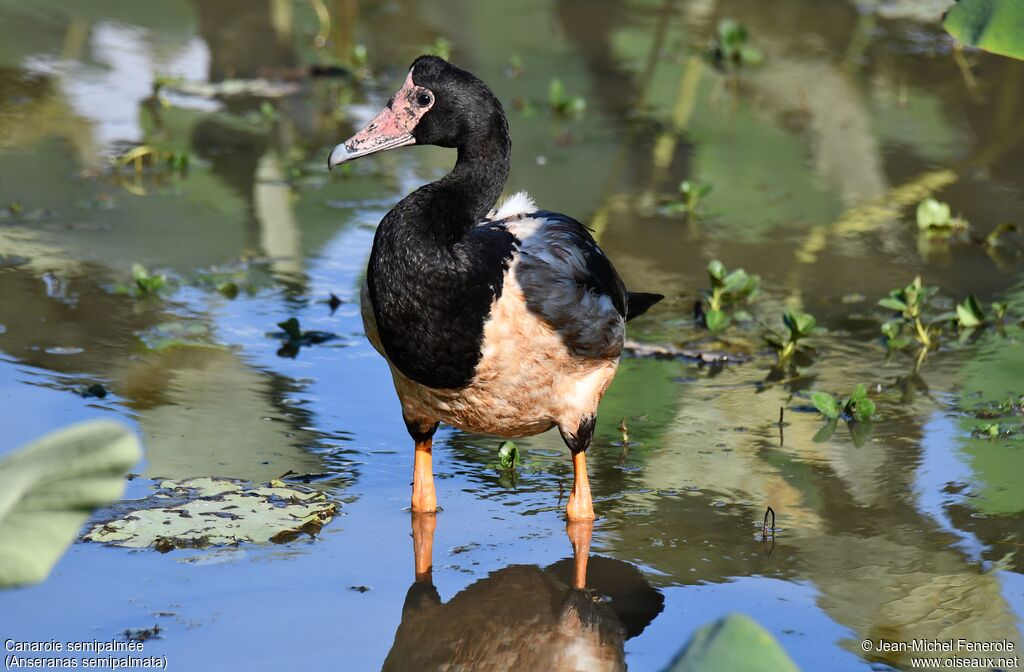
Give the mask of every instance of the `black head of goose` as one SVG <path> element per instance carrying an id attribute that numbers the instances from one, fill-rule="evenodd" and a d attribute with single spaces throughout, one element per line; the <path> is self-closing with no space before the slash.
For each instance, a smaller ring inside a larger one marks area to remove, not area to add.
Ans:
<path id="1" fill-rule="evenodd" d="M 481 79 L 434 56 L 422 56 L 414 62 L 401 88 L 369 125 L 330 152 L 329 168 L 365 155 L 416 143 L 456 148 L 458 157 L 452 173 L 409 194 L 385 216 L 376 232 L 362 298 L 362 315 L 368 338 L 390 366 L 408 430 L 415 442 L 412 510 L 433 512 L 437 507 L 432 475 L 431 439 L 440 421 L 468 431 L 507 437 L 531 436 L 557 426 L 573 457 L 574 483 L 566 511 L 571 520 L 594 518 L 584 456 L 593 434 L 597 406 L 616 369 L 623 345 L 625 321 L 643 313 L 663 296 L 628 292 L 615 270 L 584 226 L 568 216 L 537 209 L 526 194 L 518 193 L 493 210 L 509 173 L 511 147 L 507 121 L 499 101 Z"/>

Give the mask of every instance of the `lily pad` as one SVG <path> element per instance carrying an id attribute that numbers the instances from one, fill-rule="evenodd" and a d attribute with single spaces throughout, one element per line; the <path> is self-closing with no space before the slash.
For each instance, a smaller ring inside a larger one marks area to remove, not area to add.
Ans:
<path id="1" fill-rule="evenodd" d="M 120 498 L 124 493 L 125 474 L 141 457 L 141 448 L 134 434 L 122 425 L 109 421 L 93 421 L 72 426 L 47 435 L 12 454 L 0 462 L 0 586 L 13 586 L 39 582 L 45 578 L 93 510 Z"/>
<path id="2" fill-rule="evenodd" d="M 723 670 L 734 672 L 797 672 L 798 668 L 771 634 L 750 618 L 741 614 L 730 614 L 698 630 L 689 641 L 681 654 L 669 668 L 669 672 L 715 672 Z"/>
<path id="3" fill-rule="evenodd" d="M 338 505 L 321 492 L 275 480 L 265 486 L 223 478 L 200 477 L 180 481 L 164 480 L 157 483 L 158 492 L 145 499 L 127 503 L 111 519 L 94 525 L 82 539 L 130 548 L 152 548 L 163 553 L 178 548 L 206 548 L 244 543 L 286 543 L 306 534 L 313 537 L 337 514 Z"/>

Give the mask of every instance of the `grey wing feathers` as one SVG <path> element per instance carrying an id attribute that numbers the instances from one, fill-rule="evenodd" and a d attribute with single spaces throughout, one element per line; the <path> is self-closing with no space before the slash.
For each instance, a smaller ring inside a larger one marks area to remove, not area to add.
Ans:
<path id="1" fill-rule="evenodd" d="M 504 222 L 508 229 L 521 243 L 513 264 L 517 280 L 524 294 L 528 308 L 560 333 L 566 346 L 577 356 L 604 359 L 615 358 L 621 353 L 627 309 L 627 292 L 615 269 L 583 225 L 568 216 L 546 211 L 538 211 L 523 218 Z"/>

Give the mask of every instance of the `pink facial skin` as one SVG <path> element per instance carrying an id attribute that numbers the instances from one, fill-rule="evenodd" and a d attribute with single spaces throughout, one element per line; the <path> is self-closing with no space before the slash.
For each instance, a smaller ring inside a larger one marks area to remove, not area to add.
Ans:
<path id="1" fill-rule="evenodd" d="M 411 70 L 404 83 L 385 108 L 364 128 L 332 151 L 328 162 L 329 168 L 353 159 L 376 152 L 416 143 L 412 131 L 423 116 L 430 110 L 434 103 L 434 94 L 427 89 L 414 84 Z"/>

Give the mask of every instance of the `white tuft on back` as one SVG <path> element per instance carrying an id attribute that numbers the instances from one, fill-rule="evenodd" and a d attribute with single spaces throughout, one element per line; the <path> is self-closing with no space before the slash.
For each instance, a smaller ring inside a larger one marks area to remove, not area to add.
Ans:
<path id="1" fill-rule="evenodd" d="M 489 219 L 496 220 L 535 212 L 537 209 L 535 203 L 526 191 L 520 191 L 507 198 L 497 209 Z"/>

